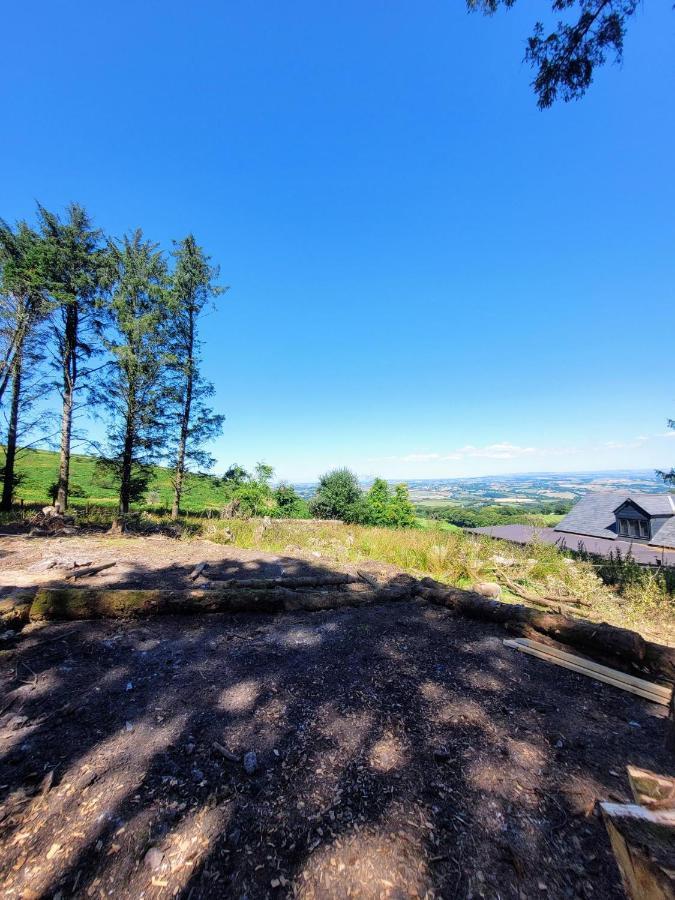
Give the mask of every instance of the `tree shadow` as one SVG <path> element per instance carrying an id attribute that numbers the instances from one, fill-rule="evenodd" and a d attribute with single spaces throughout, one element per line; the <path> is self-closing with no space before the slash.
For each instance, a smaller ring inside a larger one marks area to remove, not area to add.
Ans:
<path id="1" fill-rule="evenodd" d="M 26 628 L 3 659 L 4 713 L 0 720 L 1 865 L 6 896 L 239 897 L 622 897 L 621 886 L 602 824 L 593 811 L 595 798 L 627 798 L 626 762 L 666 771 L 660 708 L 503 647 L 501 628 L 465 620 L 415 599 L 400 602 L 309 613 L 171 616 L 125 621 L 85 621 Z M 268 560 L 248 560 L 237 576 L 272 577 Z M 163 575 L 140 564 L 123 581 L 130 588 Z M 306 574 L 307 561 L 278 557 L 286 575 Z M 253 749 L 257 770 L 248 775 L 241 759 Z M 337 574 L 324 562 L 316 562 L 316 571 Z"/>

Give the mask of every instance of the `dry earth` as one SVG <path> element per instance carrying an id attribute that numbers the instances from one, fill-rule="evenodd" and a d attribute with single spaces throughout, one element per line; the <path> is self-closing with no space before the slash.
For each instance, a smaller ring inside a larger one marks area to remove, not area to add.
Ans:
<path id="1" fill-rule="evenodd" d="M 670 764 L 663 750 L 664 708 L 503 647 L 504 632 L 419 601 L 271 617 L 252 614 L 164 617 L 136 622 L 103 621 L 27 626 L 19 636 L 4 639 L 0 667 L 0 875 L 3 897 L 246 898 L 278 897 L 615 898 L 623 896 L 604 826 L 593 810 L 597 799 L 628 800 L 627 762 L 666 773 Z M 187 586 L 186 573 L 198 559 L 222 560 L 237 573 L 276 575 L 282 569 L 305 574 L 322 563 L 166 540 L 14 539 L 3 541 L 0 577 L 5 589 L 36 580 L 57 583 L 66 573 L 26 571 L 49 554 L 119 563 L 89 582 L 137 586 Z M 256 771 L 245 772 L 243 756 L 255 751 Z"/>

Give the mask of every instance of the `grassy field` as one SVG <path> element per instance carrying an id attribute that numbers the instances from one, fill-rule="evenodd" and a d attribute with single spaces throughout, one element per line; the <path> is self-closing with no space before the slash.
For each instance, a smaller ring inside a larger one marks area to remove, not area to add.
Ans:
<path id="1" fill-rule="evenodd" d="M 416 517 L 416 523 L 421 528 L 435 530 L 447 531 L 451 532 L 453 531 L 457 532 L 463 530 L 458 526 L 441 520 L 437 521 L 428 519 L 421 517 Z"/>
<path id="2" fill-rule="evenodd" d="M 51 502 L 50 487 L 57 479 L 59 455 L 55 452 L 40 450 L 22 451 L 17 463 L 17 471 L 22 479 L 15 492 L 16 502 L 44 505 Z M 92 506 L 115 507 L 119 493 L 111 480 L 97 473 L 95 457 L 74 454 L 71 460 L 71 505 L 81 508 Z M 208 509 L 219 510 L 227 501 L 224 490 L 209 476 L 190 476 L 188 486 L 182 505 L 186 512 L 201 512 Z M 153 479 L 149 484 L 145 503 L 136 504 L 136 508 L 170 509 L 173 493 L 169 470 L 155 466 Z"/>

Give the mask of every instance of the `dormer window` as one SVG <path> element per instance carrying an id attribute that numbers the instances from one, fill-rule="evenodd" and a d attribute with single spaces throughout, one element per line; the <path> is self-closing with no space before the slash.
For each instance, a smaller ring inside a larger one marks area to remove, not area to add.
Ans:
<path id="1" fill-rule="evenodd" d="M 643 538 L 647 539 L 650 537 L 648 520 L 644 519 L 618 517 L 618 530 L 620 536 L 635 538 Z"/>

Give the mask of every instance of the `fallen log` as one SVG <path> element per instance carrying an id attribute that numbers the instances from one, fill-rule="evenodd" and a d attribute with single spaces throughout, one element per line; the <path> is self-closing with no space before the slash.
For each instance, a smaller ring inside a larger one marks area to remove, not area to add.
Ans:
<path id="1" fill-rule="evenodd" d="M 531 592 L 527 590 L 512 579 L 498 568 L 496 570 L 500 579 L 504 582 L 512 593 L 529 602 L 552 608 L 561 613 L 567 611 L 570 613 L 576 613 L 572 606 L 585 606 L 589 608 L 590 604 L 579 599 L 573 599 L 569 598 L 564 600 L 551 596 L 542 596 Z"/>
<path id="2" fill-rule="evenodd" d="M 94 566 L 79 568 L 74 570 L 67 576 L 67 580 L 74 580 L 94 575 L 113 567 L 116 565 L 116 561 L 112 561 Z"/>
<path id="3" fill-rule="evenodd" d="M 202 573 L 210 580 L 235 589 L 273 589 L 279 587 L 294 589 L 295 588 L 332 586 L 355 583 L 359 579 L 348 573 L 328 573 L 316 576 L 301 576 L 291 577 L 281 576 L 273 578 L 254 578 L 242 579 L 234 577 L 222 576 L 210 570 Z"/>
<path id="4" fill-rule="evenodd" d="M 376 591 L 350 593 L 337 590 L 327 592 L 307 591 L 294 591 L 286 588 L 262 589 L 183 590 L 143 589 L 111 590 L 91 588 L 51 588 L 38 591 L 30 608 L 30 621 L 71 620 L 95 618 L 121 618 L 168 614 L 195 614 L 217 612 L 237 612 L 274 613 L 303 610 L 311 611 L 402 600 L 411 597 L 411 586 L 405 583 L 394 583 Z"/>
<path id="5" fill-rule="evenodd" d="M 26 624 L 29 620 L 32 597 L 24 594 L 20 594 L 0 600 L 0 623 L 4 626 L 13 626 Z"/>
<path id="6" fill-rule="evenodd" d="M 466 617 L 508 626 L 511 631 L 526 637 L 536 636 L 533 632 L 541 633 L 582 651 L 649 672 L 654 675 L 663 677 L 672 682 L 675 678 L 675 649 L 647 642 L 636 632 L 604 623 L 596 623 L 583 619 L 543 612 L 520 604 L 510 604 L 495 600 L 490 600 L 473 593 L 449 587 L 430 578 L 424 578 L 419 583 L 418 594 L 431 602 L 445 606 L 453 611 Z"/>

